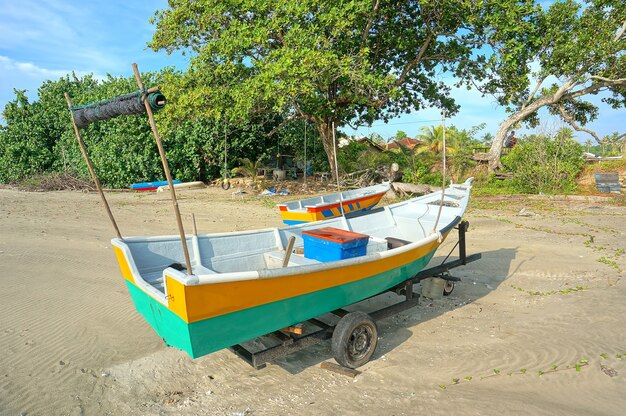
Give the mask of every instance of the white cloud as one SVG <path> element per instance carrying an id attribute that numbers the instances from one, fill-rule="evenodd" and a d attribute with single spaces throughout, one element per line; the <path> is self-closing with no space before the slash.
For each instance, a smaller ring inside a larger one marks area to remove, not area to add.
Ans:
<path id="1" fill-rule="evenodd" d="M 5 56 L 0 56 L 0 69 L 5 76 L 13 72 L 13 76 L 18 75 L 18 74 L 29 78 L 45 79 L 58 78 L 72 71 L 62 70 L 53 70 L 39 67 L 31 62 L 19 62 Z"/>
<path id="2" fill-rule="evenodd" d="M 43 2 L 39 0 L 0 0 L 0 52 L 18 61 L 33 62 L 39 66 L 49 68 L 70 68 L 88 72 L 115 73 L 128 72 L 131 64 L 136 57 L 145 54 L 146 42 L 151 38 L 153 27 L 147 22 L 155 8 L 164 7 L 164 2 L 142 2 L 138 5 L 119 0 L 91 0 L 87 2 L 76 2 L 69 0 L 50 0 Z"/>
<path id="3" fill-rule="evenodd" d="M 128 2 L 124 0 L 90 0 L 86 2 L 76 2 L 72 0 L 0 0 L 0 112 L 8 101 L 14 99 L 13 88 L 27 90 L 29 98 L 34 99 L 38 88 L 44 80 L 54 80 L 74 71 L 79 77 L 90 73 L 132 76 L 131 63 L 138 62 L 141 71 L 153 70 L 169 65 L 181 65 L 179 57 L 169 57 L 146 50 L 146 42 L 151 38 L 153 27 L 147 22 L 155 9 L 166 7 L 166 0 L 150 2 Z M 105 77 L 96 75 L 100 79 Z"/>
<path id="4" fill-rule="evenodd" d="M 30 100 L 36 100 L 39 86 L 46 80 L 56 80 L 68 74 L 72 73 L 72 70 L 64 69 L 50 69 L 41 67 L 31 62 L 23 62 L 17 61 L 5 56 L 0 55 L 0 87 L 0 114 L 7 103 L 15 98 L 13 90 L 15 89 L 27 91 L 27 95 Z M 73 71 L 80 78 L 89 72 L 81 71 Z M 105 79 L 105 76 L 94 74 L 94 77 L 99 80 Z M 2 122 L 1 115 L 0 122 Z"/>

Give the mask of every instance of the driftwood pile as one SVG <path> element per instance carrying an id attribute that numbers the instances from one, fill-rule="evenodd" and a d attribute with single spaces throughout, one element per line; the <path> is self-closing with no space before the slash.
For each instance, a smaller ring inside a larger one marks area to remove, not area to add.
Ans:
<path id="1" fill-rule="evenodd" d="M 389 166 L 382 166 L 375 169 L 365 169 L 347 174 L 343 175 L 340 180 L 341 186 L 348 188 L 361 188 L 381 183 L 383 181 L 393 182 L 399 176 L 398 167 L 396 164 Z"/>
<path id="2" fill-rule="evenodd" d="M 55 191 L 68 190 L 76 191 L 80 190 L 85 191 L 92 191 L 96 189 L 92 182 L 73 176 L 68 173 L 54 173 L 52 174 L 45 174 L 34 176 L 15 184 L 15 187 L 20 190 L 35 192 Z"/>

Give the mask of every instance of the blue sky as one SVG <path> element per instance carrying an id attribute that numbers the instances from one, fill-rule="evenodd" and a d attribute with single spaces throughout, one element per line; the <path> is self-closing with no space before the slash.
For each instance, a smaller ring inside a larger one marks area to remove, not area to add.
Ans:
<path id="1" fill-rule="evenodd" d="M 166 0 L 145 1 L 91 0 L 80 2 L 69 0 L 0 0 L 0 109 L 4 108 L 6 102 L 14 98 L 13 88 L 28 90 L 28 96 L 32 99 L 36 98 L 37 88 L 46 79 L 56 79 L 72 71 L 80 75 L 90 73 L 103 77 L 108 73 L 115 76 L 132 76 L 131 64 L 136 61 L 141 71 L 157 70 L 166 66 L 175 66 L 180 69 L 186 69 L 188 61 L 180 55 L 169 56 L 162 52 L 156 53 L 146 48 L 146 44 L 151 38 L 154 28 L 148 21 L 155 10 L 167 7 Z M 497 106 L 492 97 L 481 97 L 479 93 L 462 89 L 454 89 L 452 95 L 462 107 L 459 114 L 446 122 L 461 128 L 469 128 L 484 122 L 488 125 L 483 132 L 495 133 L 499 124 L 506 116 L 503 108 Z M 344 130 L 349 134 L 362 134 L 377 133 L 387 139 L 401 129 L 411 136 L 416 135 L 421 127 L 439 123 L 441 113 L 435 109 L 427 109 L 392 120 L 387 124 L 379 121 L 369 128 L 364 127 L 355 132 L 348 128 Z M 601 136 L 616 131 L 624 132 L 626 128 L 626 110 L 613 110 L 603 104 L 600 118 L 588 126 L 598 132 Z M 539 131 L 554 131 L 564 125 L 556 118 L 543 113 L 543 123 Z M 577 138 L 583 141 L 591 137 L 582 133 Z"/>

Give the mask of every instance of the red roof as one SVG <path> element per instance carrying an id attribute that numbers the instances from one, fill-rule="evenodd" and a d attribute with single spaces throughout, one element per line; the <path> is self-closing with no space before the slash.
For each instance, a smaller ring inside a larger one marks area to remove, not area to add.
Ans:
<path id="1" fill-rule="evenodd" d="M 408 137 L 397 141 L 393 141 L 389 143 L 388 142 L 387 149 L 396 149 L 402 146 L 411 150 L 415 149 L 413 148 L 422 142 L 422 140 L 409 138 Z"/>

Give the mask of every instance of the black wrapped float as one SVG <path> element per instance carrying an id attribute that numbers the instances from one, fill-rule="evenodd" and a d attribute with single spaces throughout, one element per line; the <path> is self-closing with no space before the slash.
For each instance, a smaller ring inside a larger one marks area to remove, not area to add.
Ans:
<path id="1" fill-rule="evenodd" d="M 146 114 L 146 109 L 142 100 L 142 93 L 138 91 L 96 103 L 72 107 L 73 118 L 78 128 L 83 128 L 94 122 L 106 120 L 122 115 L 127 115 Z M 161 92 L 154 92 L 146 95 L 146 99 L 152 110 L 157 111 L 163 108 L 166 103 L 166 98 Z"/>

